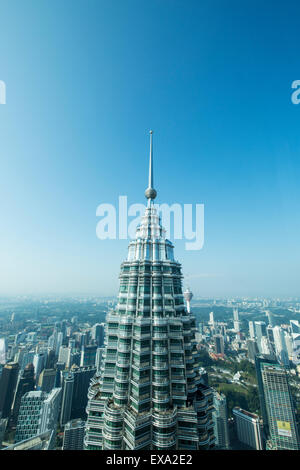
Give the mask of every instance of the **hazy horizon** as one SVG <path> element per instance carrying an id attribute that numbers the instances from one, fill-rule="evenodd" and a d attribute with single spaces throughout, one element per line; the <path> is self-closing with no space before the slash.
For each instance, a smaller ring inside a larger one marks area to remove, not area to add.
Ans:
<path id="1" fill-rule="evenodd" d="M 6 105 L 0 105 L 1 148 L 0 191 L 1 228 L 0 233 L 0 295 L 38 295 L 49 292 L 60 294 L 97 293 L 102 296 L 117 296 L 120 265 L 127 257 L 127 240 L 99 240 L 96 236 L 96 209 L 101 202 L 117 205 L 119 195 L 127 195 L 129 203 L 145 203 L 144 192 L 147 185 L 149 129 L 154 129 L 154 180 L 158 203 L 205 204 L 205 241 L 202 251 L 185 251 L 184 240 L 174 240 L 176 259 L 182 264 L 183 288 L 189 286 L 197 297 L 261 297 L 286 298 L 299 296 L 300 185 L 300 107 L 291 102 L 291 83 L 299 78 L 299 4 L 292 0 L 292 8 L 270 1 L 206 0 L 202 2 L 177 0 L 143 2 L 132 0 L 74 2 L 71 10 L 68 2 L 38 2 L 30 0 L 15 7 L 14 2 L 3 0 L 1 8 L 0 28 L 1 76 L 7 87 Z"/>

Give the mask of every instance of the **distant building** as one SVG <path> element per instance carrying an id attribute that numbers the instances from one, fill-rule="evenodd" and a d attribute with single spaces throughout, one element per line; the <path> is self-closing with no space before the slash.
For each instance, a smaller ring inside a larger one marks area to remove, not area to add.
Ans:
<path id="1" fill-rule="evenodd" d="M 63 446 L 62 450 L 83 450 L 84 440 L 85 422 L 80 419 L 74 420 L 67 423 L 64 430 L 64 435 Z"/>
<path id="2" fill-rule="evenodd" d="M 60 419 L 61 426 L 65 424 L 69 421 L 77 418 L 86 419 L 86 409 L 88 398 L 88 391 L 92 377 L 96 374 L 96 367 L 82 367 L 72 366 L 71 371 L 65 371 L 62 373 L 63 377 L 63 381 L 62 385 L 63 389 L 62 405 Z"/>
<path id="3" fill-rule="evenodd" d="M 52 349 L 48 350 L 48 351 L 46 363 L 46 369 L 53 369 L 55 366 L 56 359 L 55 352 L 53 349 Z"/>
<path id="4" fill-rule="evenodd" d="M 71 419 L 72 405 L 73 394 L 74 382 L 74 374 L 71 372 L 67 372 L 67 373 L 63 375 L 62 392 L 62 403 L 60 417 L 60 425 L 63 426 Z"/>
<path id="5" fill-rule="evenodd" d="M 285 334 L 283 329 L 279 326 L 275 326 L 273 329 L 274 340 L 275 346 L 276 356 L 279 362 L 285 366 L 289 366 L 289 355 L 285 339 Z"/>
<path id="6" fill-rule="evenodd" d="M 269 311 L 267 309 L 266 314 L 267 318 L 268 316 L 268 324 L 272 327 L 276 326 L 274 324 L 274 318 L 273 314 Z"/>
<path id="7" fill-rule="evenodd" d="M 54 388 L 49 394 L 41 391 L 35 391 L 29 392 L 22 397 L 17 426 L 15 438 L 15 442 L 23 441 L 30 438 L 47 431 L 54 431 L 54 436 L 53 443 L 50 444 L 50 448 L 55 448 L 56 431 L 61 401 L 61 388 Z"/>
<path id="8" fill-rule="evenodd" d="M 295 409 L 288 381 L 288 376 L 284 367 L 277 362 L 261 357 L 256 357 L 256 367 L 261 408 L 264 424 L 264 428 L 267 439 L 267 449 L 284 450 L 300 450 L 298 431 L 295 414 Z"/>
<path id="9" fill-rule="evenodd" d="M 236 333 L 240 332 L 240 327 L 239 314 L 238 309 L 234 308 L 236 309 L 233 309 L 233 319 L 234 329 Z"/>
<path id="10" fill-rule="evenodd" d="M 8 420 L 7 418 L 5 419 L 0 419 L 0 449 L 2 448 L 2 444 L 4 437 L 7 425 Z"/>
<path id="11" fill-rule="evenodd" d="M 91 366 L 95 366 L 96 359 L 97 345 L 86 345 L 88 346 L 83 346 L 81 353 L 81 359 L 80 366 L 82 367 Z"/>
<path id="12" fill-rule="evenodd" d="M 8 418 L 11 413 L 11 408 L 13 400 L 17 382 L 19 370 L 19 364 L 12 362 L 5 365 L 2 371 L 0 382 L 0 414 L 1 418 Z"/>
<path id="13" fill-rule="evenodd" d="M 251 413 L 238 407 L 234 407 L 233 412 L 235 427 L 236 434 L 239 441 L 256 450 L 262 450 L 263 448 L 262 438 L 260 424 L 259 416 L 253 413 Z"/>
<path id="14" fill-rule="evenodd" d="M 91 336 L 92 338 L 96 343 L 98 347 L 102 347 L 104 345 L 105 329 L 105 324 L 103 323 L 100 324 L 98 323 L 92 326 L 92 332 Z"/>
<path id="15" fill-rule="evenodd" d="M 39 377 L 45 365 L 46 361 L 46 355 L 43 353 L 36 353 L 33 358 L 33 362 L 35 374 L 35 378 L 37 383 L 38 383 Z"/>
<path id="16" fill-rule="evenodd" d="M 254 363 L 256 355 L 260 354 L 259 353 L 259 352 L 256 341 L 253 339 L 248 339 L 247 342 L 248 357 L 249 361 L 253 362 Z"/>
<path id="17" fill-rule="evenodd" d="M 262 337 L 267 335 L 266 327 L 266 323 L 261 321 L 256 321 L 254 322 L 255 330 L 255 336 L 257 341 L 257 345 L 260 352 L 261 353 L 262 353 L 262 349 L 261 342 Z"/>
<path id="18" fill-rule="evenodd" d="M 214 335 L 214 341 L 215 353 L 218 354 L 224 354 L 224 339 L 222 335 L 218 334 L 216 335 Z"/>
<path id="19" fill-rule="evenodd" d="M 69 347 L 65 346 L 60 346 L 59 350 L 58 361 L 58 362 L 63 363 L 67 366 L 68 365 L 71 352 L 71 350 Z"/>
<path id="20" fill-rule="evenodd" d="M 291 320 L 290 323 L 291 332 L 292 344 L 292 360 L 293 364 L 298 365 L 300 364 L 300 325 L 299 321 L 293 320 Z"/>
<path id="21" fill-rule="evenodd" d="M 255 339 L 255 329 L 254 322 L 252 321 L 250 321 L 248 322 L 249 326 L 249 334 L 251 339 Z"/>
<path id="22" fill-rule="evenodd" d="M 214 410 L 212 415 L 213 419 L 214 427 L 214 434 L 216 438 L 216 447 L 220 449 L 229 449 L 230 445 L 227 408 L 226 398 L 224 394 L 219 394 L 218 392 L 214 392 Z"/>
<path id="23" fill-rule="evenodd" d="M 41 374 L 39 380 L 39 384 L 40 390 L 41 390 L 48 393 L 53 389 L 55 385 L 56 371 L 55 369 L 44 369 Z"/>
<path id="24" fill-rule="evenodd" d="M 32 363 L 26 366 L 24 370 L 19 377 L 12 407 L 12 426 L 16 426 L 22 397 L 28 392 L 33 391 L 35 386 L 34 373 L 34 367 Z"/>

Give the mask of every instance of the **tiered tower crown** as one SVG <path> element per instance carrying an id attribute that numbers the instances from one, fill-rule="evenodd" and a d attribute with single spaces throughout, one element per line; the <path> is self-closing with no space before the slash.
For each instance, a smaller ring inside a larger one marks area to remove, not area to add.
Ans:
<path id="1" fill-rule="evenodd" d="M 121 266 L 119 295 L 116 309 L 107 316 L 106 346 L 100 373 L 93 380 L 90 388 L 85 443 L 86 449 L 200 449 L 212 447 L 214 440 L 211 419 L 213 398 L 210 389 L 201 384 L 198 353 L 195 338 L 196 324 L 194 316 L 185 308 L 181 282 L 181 266 L 174 258 L 172 243 L 166 239 L 157 210 L 152 203 L 157 194 L 153 186 L 153 134 L 151 130 L 150 143 L 149 183 L 145 194 L 148 199 L 148 206 L 137 230 L 135 239 L 129 243 L 128 256 Z"/>

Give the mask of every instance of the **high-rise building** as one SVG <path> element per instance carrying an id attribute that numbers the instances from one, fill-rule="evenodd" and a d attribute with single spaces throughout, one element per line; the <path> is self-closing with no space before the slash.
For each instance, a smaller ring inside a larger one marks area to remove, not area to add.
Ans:
<path id="1" fill-rule="evenodd" d="M 213 336 L 214 340 L 215 352 L 217 354 L 224 354 L 224 339 L 222 335 L 221 334 L 217 334 Z"/>
<path id="2" fill-rule="evenodd" d="M 74 381 L 72 403 L 71 420 L 79 418 L 86 419 L 86 408 L 88 400 L 88 392 L 91 381 L 96 372 L 96 367 L 94 366 L 80 367 L 73 365 L 71 371 L 74 375 Z"/>
<path id="3" fill-rule="evenodd" d="M 54 369 L 44 369 L 40 375 L 39 380 L 39 386 L 40 390 L 41 390 L 48 393 L 54 388 L 55 384 L 56 374 L 56 370 Z"/>
<path id="4" fill-rule="evenodd" d="M 8 420 L 7 418 L 3 419 L 0 419 L 0 451 L 2 448 L 2 442 L 3 442 L 6 429 Z"/>
<path id="5" fill-rule="evenodd" d="M 259 352 L 256 341 L 253 339 L 248 339 L 247 342 L 248 357 L 249 361 L 254 362 L 255 360 L 256 355 L 260 354 L 259 353 Z"/>
<path id="6" fill-rule="evenodd" d="M 195 316 L 187 311 L 184 304 L 181 281 L 181 266 L 174 258 L 172 243 L 165 238 L 165 232 L 161 225 L 161 221 L 153 202 L 157 194 L 153 186 L 152 159 L 152 134 L 151 132 L 149 184 L 145 194 L 148 200 L 147 208 L 140 224 L 137 228 L 136 239 L 130 242 L 127 260 L 121 265 L 120 286 L 117 308 L 107 315 L 107 330 L 104 359 L 98 380 L 93 379 L 89 392 L 89 400 L 87 408 L 88 417 L 86 426 L 85 449 L 136 449 L 207 449 L 214 446 L 213 424 L 212 420 L 213 400 L 212 390 L 202 384 L 199 372 L 199 359 L 195 338 L 196 325 Z"/>
<path id="7" fill-rule="evenodd" d="M 286 344 L 284 331 L 283 330 L 280 326 L 275 326 L 273 329 L 275 348 L 277 360 L 282 364 L 286 366 L 289 366 L 289 356 Z"/>
<path id="8" fill-rule="evenodd" d="M 71 353 L 71 349 L 68 347 L 64 346 L 60 346 L 59 350 L 58 361 L 58 362 L 63 363 L 67 366 L 67 365 L 69 362 L 70 355 Z"/>
<path id="9" fill-rule="evenodd" d="M 268 319 L 268 325 L 272 327 L 276 326 L 274 324 L 274 318 L 273 314 L 269 311 L 267 309 L 266 314 L 266 315 Z"/>
<path id="10" fill-rule="evenodd" d="M 101 324 L 97 323 L 98 324 L 93 325 L 92 330 L 92 335 L 91 333 L 92 341 L 93 339 L 96 343 L 98 347 L 102 347 L 104 343 L 105 331 L 105 326 L 102 322 Z"/>
<path id="11" fill-rule="evenodd" d="M 259 416 L 253 413 L 251 413 L 238 407 L 234 407 L 233 410 L 234 421 L 236 434 L 239 441 L 256 450 L 262 450 L 263 446 Z"/>
<path id="12" fill-rule="evenodd" d="M 86 407 L 88 399 L 88 392 L 91 381 L 96 372 L 96 366 L 80 367 L 73 365 L 71 370 L 61 372 L 62 378 L 61 384 L 62 388 L 62 402 L 60 418 L 60 424 L 64 425 L 69 421 L 80 418 L 86 419 Z"/>
<path id="13" fill-rule="evenodd" d="M 61 400 L 61 388 L 54 388 L 49 394 L 41 391 L 34 391 L 26 393 L 22 398 L 17 425 L 15 438 L 15 442 L 22 441 L 47 431 L 54 431 L 53 436 L 53 442 L 50 448 L 55 447 L 56 431 Z"/>
<path id="14" fill-rule="evenodd" d="M 53 349 L 48 349 L 47 360 L 46 359 L 46 364 L 45 368 L 48 369 L 53 369 L 55 366 L 56 359 L 55 352 Z"/>
<path id="15" fill-rule="evenodd" d="M 33 362 L 35 374 L 35 378 L 37 383 L 38 383 L 39 377 L 45 365 L 46 361 L 46 354 L 42 353 L 36 353 L 33 358 Z"/>
<path id="16" fill-rule="evenodd" d="M 234 309 L 233 310 L 233 319 L 234 329 L 237 333 L 240 332 L 240 328 L 239 313 L 237 308 L 236 308 Z"/>
<path id="17" fill-rule="evenodd" d="M 267 337 L 265 336 L 264 335 L 261 339 L 261 354 L 264 355 L 271 356 L 273 353 L 271 345 Z"/>
<path id="18" fill-rule="evenodd" d="M 33 360 L 35 353 L 33 350 L 28 351 L 28 349 L 24 354 L 21 360 L 21 369 L 24 370 L 27 365 L 34 362 L 33 361 Z"/>
<path id="19" fill-rule="evenodd" d="M 64 433 L 63 446 L 62 450 L 83 450 L 83 446 L 85 426 L 85 422 L 80 419 L 76 419 L 78 420 L 73 420 L 67 423 L 64 429 Z"/>
<path id="20" fill-rule="evenodd" d="M 71 419 L 72 405 L 73 394 L 74 382 L 74 375 L 72 372 L 68 372 L 63 376 L 62 391 L 62 403 L 60 417 L 60 425 L 63 426 Z"/>
<path id="21" fill-rule="evenodd" d="M 261 321 L 256 321 L 254 322 L 255 330 L 255 335 L 257 343 L 258 348 L 260 352 L 261 354 L 262 352 L 262 348 L 261 341 L 262 337 L 267 335 L 266 327 L 266 323 Z"/>
<path id="22" fill-rule="evenodd" d="M 97 371 L 99 371 L 101 367 L 103 355 L 105 350 L 105 348 L 97 348 L 96 357 L 95 363 Z"/>
<path id="23" fill-rule="evenodd" d="M 248 322 L 249 326 L 249 331 L 250 339 L 255 339 L 256 335 L 255 337 L 255 329 L 254 322 L 252 321 L 250 321 Z"/>
<path id="24" fill-rule="evenodd" d="M 293 364 L 298 365 L 300 364 L 300 325 L 299 321 L 293 320 L 291 320 L 290 323 L 291 332 L 292 344 L 292 360 Z"/>
<path id="25" fill-rule="evenodd" d="M 82 367 L 91 366 L 95 366 L 97 347 L 96 343 L 95 345 L 87 345 L 82 347 L 81 355 L 81 359 L 80 366 Z"/>
<path id="26" fill-rule="evenodd" d="M 58 356 L 61 345 L 62 347 L 63 339 L 63 334 L 61 331 L 57 333 L 56 351 L 56 353 L 57 357 Z"/>
<path id="27" fill-rule="evenodd" d="M 19 377 L 12 407 L 12 426 L 16 426 L 22 397 L 28 392 L 34 390 L 35 383 L 34 376 L 34 367 L 32 363 L 26 366 L 24 370 Z"/>
<path id="28" fill-rule="evenodd" d="M 256 357 L 256 367 L 260 400 L 265 432 L 267 440 L 267 449 L 284 450 L 296 450 L 300 449 L 298 432 L 295 415 L 295 410 L 288 380 L 288 376 L 284 367 L 275 361 L 269 360 L 262 357 Z"/>
<path id="29" fill-rule="evenodd" d="M 219 393 L 215 391 L 214 394 L 214 409 L 213 414 L 214 430 L 214 434 L 216 438 L 216 447 L 219 449 L 230 449 L 230 441 L 229 434 L 228 421 L 227 404 L 225 395 Z"/>
<path id="30" fill-rule="evenodd" d="M 18 377 L 19 367 L 19 363 L 10 362 L 5 365 L 2 371 L 0 382 L 0 414 L 1 418 L 6 418 L 10 417 L 12 404 L 16 387 Z"/>

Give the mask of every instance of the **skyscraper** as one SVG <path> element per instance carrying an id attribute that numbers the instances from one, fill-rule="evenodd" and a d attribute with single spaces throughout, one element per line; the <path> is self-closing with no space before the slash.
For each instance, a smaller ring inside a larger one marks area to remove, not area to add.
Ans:
<path id="1" fill-rule="evenodd" d="M 22 397 L 17 426 L 15 438 L 15 442 L 23 441 L 41 433 L 48 431 L 54 431 L 53 436 L 53 440 L 52 449 L 55 444 L 57 424 L 61 400 L 61 388 L 54 388 L 49 394 L 41 391 L 32 391 L 27 393 Z"/>
<path id="2" fill-rule="evenodd" d="M 35 383 L 34 376 L 34 367 L 32 363 L 29 363 L 25 368 L 21 375 L 19 377 L 12 408 L 12 424 L 14 427 L 17 423 L 17 421 L 21 400 L 25 393 L 29 392 L 34 390 Z"/>
<path id="3" fill-rule="evenodd" d="M 7 342 L 6 338 L 0 338 L 0 364 L 4 364 L 6 363 L 7 355 Z"/>
<path id="4" fill-rule="evenodd" d="M 71 372 L 67 372 L 63 379 L 62 388 L 62 403 L 60 417 L 60 425 L 62 426 L 66 424 L 71 419 L 72 403 L 74 383 L 74 374 Z"/>
<path id="5" fill-rule="evenodd" d="M 251 413 L 238 407 L 234 407 L 233 412 L 235 428 L 238 440 L 243 443 L 256 450 L 262 450 L 263 446 L 261 432 L 259 416 L 253 413 Z"/>
<path id="6" fill-rule="evenodd" d="M 239 314 L 238 309 L 234 308 L 236 309 L 233 309 L 233 317 L 234 329 L 237 333 L 240 332 L 240 327 Z"/>
<path id="7" fill-rule="evenodd" d="M 76 420 L 70 421 L 66 424 L 64 431 L 63 447 L 62 450 L 83 450 L 83 445 L 85 425 L 85 422 L 80 419 Z"/>
<path id="8" fill-rule="evenodd" d="M 288 377 L 286 371 L 283 366 L 274 361 L 260 357 L 256 357 L 256 367 L 259 390 L 259 394 L 264 425 L 267 442 L 267 449 L 282 450 L 300 450 L 298 432 L 296 422 L 294 406 L 288 381 Z"/>
<path id="9" fill-rule="evenodd" d="M 249 361 L 254 362 L 255 360 L 256 355 L 259 354 L 259 353 L 256 342 L 254 339 L 248 339 L 247 341 L 248 357 Z"/>
<path id="10" fill-rule="evenodd" d="M 262 337 L 267 335 L 266 324 L 265 322 L 260 321 L 256 321 L 254 322 L 255 328 L 255 334 L 258 348 L 261 353 L 262 353 L 262 345 L 261 343 Z"/>
<path id="11" fill-rule="evenodd" d="M 295 365 L 299 365 L 300 363 L 300 326 L 299 321 L 293 320 L 291 320 L 290 323 L 291 332 L 292 344 L 292 360 Z"/>
<path id="12" fill-rule="evenodd" d="M 10 416 L 12 404 L 16 387 L 18 377 L 19 367 L 18 363 L 11 362 L 5 365 L 2 371 L 0 382 L 0 412 L 1 418 L 6 418 Z"/>
<path id="13" fill-rule="evenodd" d="M 251 339 L 255 339 L 256 335 L 255 334 L 255 329 L 254 322 L 252 321 L 250 321 L 248 322 L 249 326 L 249 334 Z"/>
<path id="14" fill-rule="evenodd" d="M 218 354 L 224 354 L 224 339 L 222 335 L 220 334 L 216 334 L 215 336 L 214 334 L 214 339 L 215 353 Z"/>
<path id="15" fill-rule="evenodd" d="M 214 409 L 213 416 L 214 428 L 214 432 L 216 439 L 216 444 L 217 448 L 222 449 L 229 449 L 230 445 L 228 422 L 227 404 L 225 395 L 214 391 Z"/>
<path id="16" fill-rule="evenodd" d="M 136 239 L 130 242 L 127 260 L 121 264 L 120 287 L 116 310 L 107 315 L 107 332 L 104 355 L 100 375 L 97 381 L 93 380 L 89 392 L 89 400 L 87 408 L 88 418 L 86 426 L 85 447 L 91 449 L 207 449 L 214 445 L 213 425 L 212 421 L 213 399 L 212 391 L 200 382 L 198 353 L 195 338 L 196 325 L 195 316 L 187 311 L 184 304 L 181 281 L 181 266 L 174 258 L 172 243 L 165 238 L 165 232 L 161 225 L 161 221 L 153 202 L 157 194 L 153 186 L 152 132 L 150 132 L 150 145 L 149 184 L 145 194 L 149 204 L 136 233 Z"/>
<path id="17" fill-rule="evenodd" d="M 40 390 L 44 391 L 48 393 L 54 388 L 56 375 L 56 370 L 54 369 L 44 369 L 40 375 L 39 382 L 39 384 Z"/>
<path id="18" fill-rule="evenodd" d="M 95 366 L 96 356 L 97 350 L 97 346 L 96 344 L 94 345 L 87 345 L 82 347 L 81 354 L 81 358 L 80 365 L 81 367 L 90 366 Z"/>
<path id="19" fill-rule="evenodd" d="M 104 343 L 105 329 L 105 325 L 101 323 L 102 324 L 98 324 L 98 323 L 92 326 L 92 338 L 96 343 L 98 347 L 102 347 Z"/>
<path id="20" fill-rule="evenodd" d="M 275 326 L 273 329 L 275 348 L 277 358 L 280 363 L 286 366 L 289 366 L 289 356 L 285 340 L 285 337 L 283 329 L 279 326 Z"/>
<path id="21" fill-rule="evenodd" d="M 270 325 L 272 327 L 276 326 L 274 324 L 274 318 L 271 312 L 267 310 L 266 312 L 265 312 L 268 319 L 268 325 Z"/>

